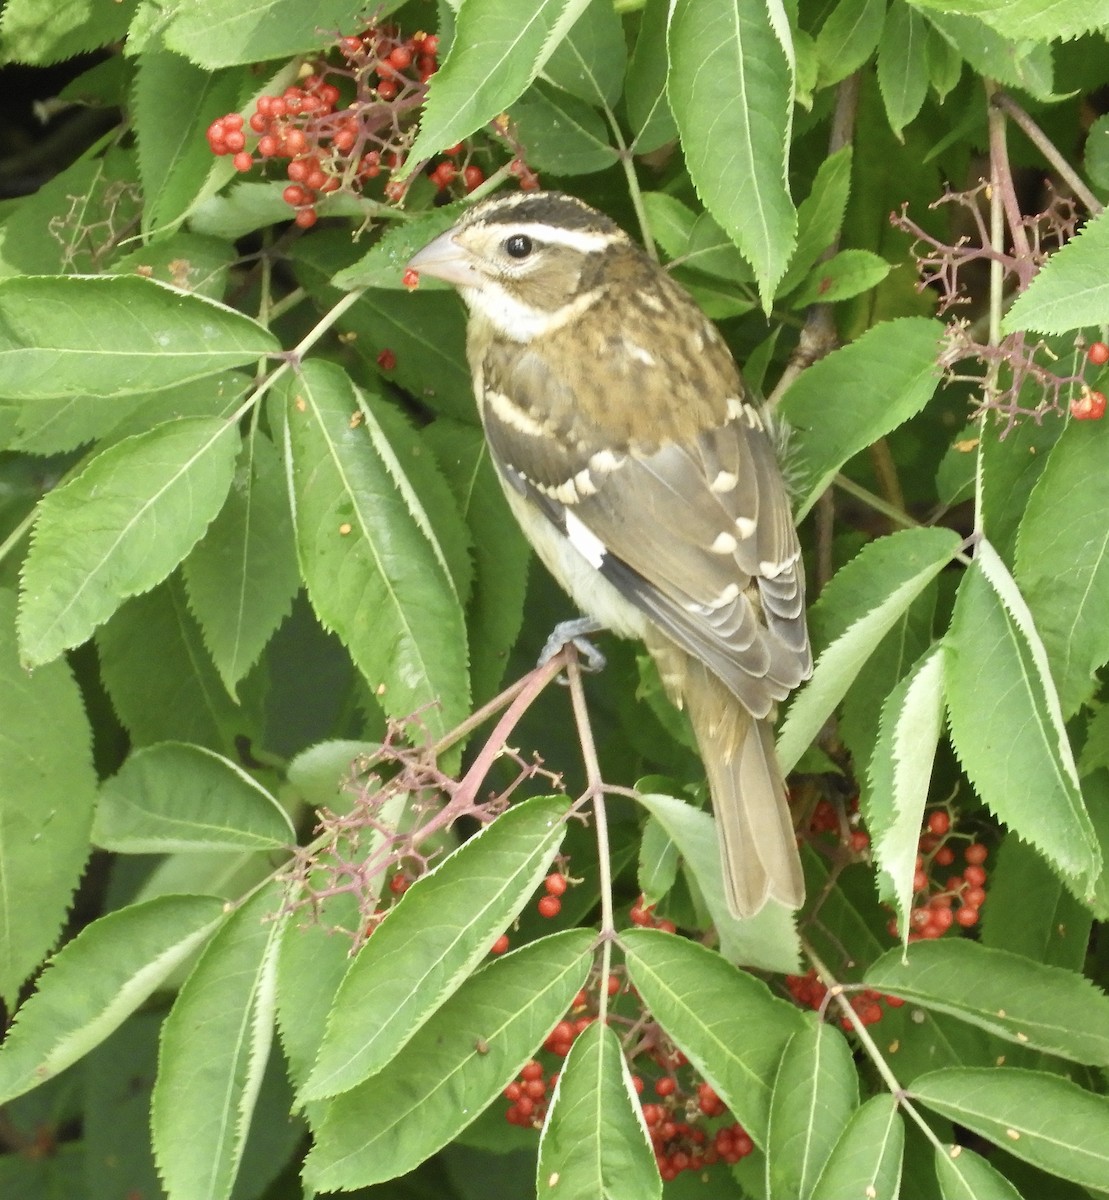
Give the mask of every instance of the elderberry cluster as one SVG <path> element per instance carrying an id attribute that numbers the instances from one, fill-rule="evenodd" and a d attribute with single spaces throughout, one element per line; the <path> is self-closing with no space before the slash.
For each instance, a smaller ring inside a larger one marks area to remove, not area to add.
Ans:
<path id="1" fill-rule="evenodd" d="M 913 885 L 914 903 L 909 915 L 910 929 L 908 941 L 938 938 L 954 925 L 964 928 L 972 928 L 979 920 L 979 912 L 986 899 L 987 872 L 984 866 L 988 853 L 987 847 L 974 841 L 962 846 L 963 870 L 958 874 L 948 874 L 940 881 L 933 872 L 937 867 L 944 871 L 956 864 L 956 850 L 962 841 L 954 831 L 949 810 L 941 808 L 928 813 L 919 841 Z M 888 927 L 893 936 L 897 936 L 896 920 L 892 917 Z"/>

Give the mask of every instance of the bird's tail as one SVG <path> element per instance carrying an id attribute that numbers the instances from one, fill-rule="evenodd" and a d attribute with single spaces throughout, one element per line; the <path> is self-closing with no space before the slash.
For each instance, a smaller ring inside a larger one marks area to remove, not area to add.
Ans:
<path id="1" fill-rule="evenodd" d="M 679 696 L 687 709 L 707 774 L 719 833 L 726 898 L 731 911 L 740 918 L 758 913 L 769 897 L 793 909 L 801 906 L 804 899 L 803 875 L 784 780 L 777 760 L 771 721 L 752 717 L 725 686 L 704 665 L 671 646 L 666 654 L 656 654 L 668 691 Z M 686 661 L 679 665 L 673 658 L 678 654 Z"/>

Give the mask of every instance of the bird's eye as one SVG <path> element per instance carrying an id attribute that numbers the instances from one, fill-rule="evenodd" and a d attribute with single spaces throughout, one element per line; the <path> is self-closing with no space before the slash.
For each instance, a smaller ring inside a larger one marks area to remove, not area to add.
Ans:
<path id="1" fill-rule="evenodd" d="M 506 239 L 504 243 L 504 249 L 509 256 L 518 259 L 523 259 L 530 255 L 533 249 L 533 242 L 528 236 L 521 234 L 515 234 Z"/>

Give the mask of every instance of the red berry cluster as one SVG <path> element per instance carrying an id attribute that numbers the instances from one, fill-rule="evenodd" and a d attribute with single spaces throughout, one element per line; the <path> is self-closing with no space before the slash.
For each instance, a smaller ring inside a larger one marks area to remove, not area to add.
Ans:
<path id="1" fill-rule="evenodd" d="M 676 933 L 676 925 L 670 920 L 657 918 L 654 912 L 655 906 L 646 904 L 645 897 L 641 894 L 633 905 L 629 912 L 629 918 L 632 924 L 645 928 L 654 928 L 670 933 Z"/>
<path id="2" fill-rule="evenodd" d="M 642 1112 L 655 1155 L 657 1167 L 663 1180 L 670 1181 L 686 1170 L 697 1172 L 719 1161 L 734 1164 L 754 1150 L 753 1141 L 740 1124 L 734 1122 L 712 1129 L 706 1127 L 706 1122 L 727 1113 L 726 1107 L 707 1081 L 699 1081 L 685 1092 L 674 1075 L 662 1075 L 653 1086 L 659 1101 L 643 1103 Z M 633 1077 L 639 1091 L 643 1090 L 639 1077 Z"/>
<path id="3" fill-rule="evenodd" d="M 1075 420 L 1100 420 L 1105 414 L 1107 401 L 1104 393 L 1083 385 L 1079 395 L 1070 401 L 1070 413 Z"/>
<path id="4" fill-rule="evenodd" d="M 867 1027 L 881 1020 L 884 1012 L 883 1004 L 894 1008 L 901 1007 L 905 1001 L 898 996 L 884 995 L 869 988 L 852 993 L 848 999 L 860 1022 Z M 829 990 L 817 976 L 815 969 L 810 969 L 804 976 L 785 975 L 785 982 L 788 990 L 798 1004 L 820 1011 L 825 1002 Z M 839 1023 L 846 1032 L 853 1028 L 852 1022 L 845 1015 Z"/>
<path id="5" fill-rule="evenodd" d="M 256 161 L 284 160 L 289 181 L 282 198 L 295 210 L 295 222 L 304 229 L 316 223 L 319 197 L 341 190 L 358 195 L 373 180 L 402 166 L 413 136 L 415 119 L 424 101 L 427 81 L 438 68 L 438 38 L 420 31 L 407 38 L 391 27 L 370 26 L 362 35 L 338 38 L 339 62 L 320 62 L 298 83 L 277 96 L 261 95 L 245 127 L 242 115 L 234 113 L 217 119 L 207 129 L 208 144 L 215 155 L 232 155 L 235 169 L 248 172 Z M 453 159 L 439 165 L 436 183 L 441 191 L 455 184 L 469 192 L 484 182 L 484 173 L 475 164 L 456 165 Z M 383 186 L 386 199 L 400 200 L 407 185 L 390 180 Z M 247 147 L 247 133 L 258 136 L 253 154 Z M 463 153 L 462 143 L 450 149 L 454 159 Z"/>
<path id="6" fill-rule="evenodd" d="M 948 874 L 941 884 L 933 874 L 935 868 L 947 869 L 955 863 L 956 852 L 950 812 L 941 808 L 928 813 L 919 841 L 913 885 L 914 903 L 909 916 L 910 926 L 909 941 L 938 938 L 954 925 L 969 929 L 977 923 L 980 909 L 986 898 L 985 886 L 987 873 L 983 865 L 988 855 L 987 847 L 979 843 L 968 843 L 961 852 L 965 865 L 961 874 Z M 896 918 L 891 918 L 888 928 L 893 936 L 898 936 Z"/>

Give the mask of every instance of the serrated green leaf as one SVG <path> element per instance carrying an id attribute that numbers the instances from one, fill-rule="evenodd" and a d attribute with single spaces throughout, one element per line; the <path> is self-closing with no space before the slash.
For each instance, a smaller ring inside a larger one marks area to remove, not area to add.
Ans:
<path id="1" fill-rule="evenodd" d="M 983 1158 L 963 1146 L 953 1145 L 935 1149 L 936 1172 L 943 1200 L 1021 1200 L 1020 1194 L 1012 1184 Z"/>
<path id="2" fill-rule="evenodd" d="M 453 492 L 460 513 L 472 533 L 475 577 L 467 614 L 472 661 L 471 672 L 474 701 L 478 705 L 494 694 L 507 668 L 509 651 L 513 648 L 522 625 L 531 551 L 510 510 L 481 430 L 443 417 L 422 431 L 424 438 L 434 453 Z"/>
<path id="3" fill-rule="evenodd" d="M 903 935 L 907 936 L 920 834 L 938 742 L 943 729 L 944 706 L 943 649 L 935 646 L 889 694 L 883 704 L 880 730 L 869 765 L 870 782 L 866 818 L 876 861 L 889 880 L 888 892 L 895 902 Z"/>
<path id="4" fill-rule="evenodd" d="M 1102 213 L 1086 222 L 1077 235 L 1052 254 L 1026 290 L 1016 299 L 1003 320 L 1004 331 L 1033 330 L 1043 333 L 1063 333 L 1078 327 L 1109 322 L 1109 283 L 1100 267 L 1109 251 L 1109 214 Z"/>
<path id="5" fill-rule="evenodd" d="M 613 108 L 620 98 L 627 60 L 627 51 L 622 23 L 614 5 L 606 0 L 591 0 L 582 14 L 555 46 L 542 71 L 543 76 L 561 90 L 593 106 Z"/>
<path id="6" fill-rule="evenodd" d="M 274 920 L 282 905 L 283 885 L 271 882 L 242 904 L 211 940 L 181 990 L 162 1027 L 158 1074 L 151 1103 L 151 1126 L 155 1156 L 167 1192 L 173 1197 L 226 1200 L 234 1184 L 272 1042 L 277 951 L 287 915 Z"/>
<path id="7" fill-rule="evenodd" d="M 603 118 L 584 101 L 538 81 L 511 106 L 510 113 L 522 143 L 527 147 L 528 166 L 566 176 L 592 173 L 607 169 L 618 161 L 618 152 L 610 143 L 609 130 Z"/>
<path id="8" fill-rule="evenodd" d="M 0 996 L 13 1008 L 23 982 L 55 943 L 86 862 L 97 780 L 92 763 L 92 736 L 78 686 L 65 662 L 50 663 L 29 674 L 18 662 L 15 633 L 15 596 L 0 588 L 0 869 L 4 885 L 0 895 Z"/>
<path id="9" fill-rule="evenodd" d="M 495 960 L 463 984 L 382 1073 L 329 1104 L 304 1169 L 308 1187 L 326 1191 L 364 1187 L 406 1173 L 465 1129 L 509 1082 L 567 1009 L 592 968 L 594 933 L 576 928 L 549 936 Z"/>
<path id="10" fill-rule="evenodd" d="M 360 288 L 402 289 L 407 262 L 419 250 L 458 221 L 463 211 L 460 205 L 448 205 L 386 230 L 361 260 L 335 274 L 331 281 L 335 287 L 348 291 Z M 420 283 L 422 288 L 448 287 L 440 281 L 430 279 L 425 283 Z"/>
<path id="11" fill-rule="evenodd" d="M 832 303 L 853 297 L 876 286 L 890 273 L 891 266 L 884 258 L 866 249 L 842 250 L 828 260 L 817 265 L 795 295 L 789 298 L 789 307 L 798 308 L 817 303 Z"/>
<path id="12" fill-rule="evenodd" d="M 1071 422 L 1054 449 L 1031 495 L 1018 534 L 1015 575 L 1044 644 L 1065 717 L 1071 716 L 1095 692 L 1094 672 L 1109 662 L 1109 635 L 1103 615 L 1109 606 L 1109 527 L 1097 505 L 1089 504 L 1090 491 L 1097 488 L 1109 450 L 1109 429 L 1104 422 Z"/>
<path id="13" fill-rule="evenodd" d="M 928 51 L 930 28 L 925 19 L 907 4 L 892 4 L 887 14 L 878 49 L 878 81 L 890 126 L 900 140 L 902 131 L 919 113 L 924 103 L 930 83 Z"/>
<path id="14" fill-rule="evenodd" d="M 876 1095 L 856 1110 L 835 1147 L 812 1193 L 811 1200 L 841 1200 L 849 1196 L 865 1197 L 869 1200 L 898 1200 L 900 1190 L 905 1133 L 896 1098 L 888 1095 Z"/>
<path id="15" fill-rule="evenodd" d="M 336 31 L 358 32 L 364 25 L 351 24 L 358 10 L 346 0 L 317 0 L 308 8 L 297 0 L 262 0 L 246 7 L 237 0 L 193 0 L 176 8 L 164 35 L 165 45 L 200 65 L 211 69 L 305 54 L 334 43 Z M 400 0 L 384 0 L 373 11 L 378 21 L 399 6 Z"/>
<path id="16" fill-rule="evenodd" d="M 809 194 L 798 206 L 798 237 L 794 254 L 778 288 L 778 295 L 787 295 L 797 286 L 814 263 L 833 243 L 838 236 L 843 222 L 850 186 L 853 148 L 848 144 L 823 161 L 817 170 Z"/>
<path id="17" fill-rule="evenodd" d="M 1074 1061 L 1102 1067 L 1109 1065 L 1109 997 L 1078 973 L 1038 963 L 1023 956 L 989 948 L 967 940 L 919 941 L 905 950 L 891 950 L 869 968 L 865 977 L 868 987 L 895 994 L 926 1007 L 953 1014 L 1005 1039 Z"/>
<path id="18" fill-rule="evenodd" d="M 925 12 L 930 22 L 944 38 L 977 73 L 1005 85 L 1019 88 L 1042 100 L 1053 100 L 1053 67 L 1051 47 L 1045 43 L 1037 44 L 1015 39 L 1006 32 L 999 32 L 975 17 L 950 11 L 944 13 L 918 2 L 913 5 Z"/>
<path id="19" fill-rule="evenodd" d="M 1101 115 L 1087 129 L 1083 153 L 1085 170 L 1094 186 L 1102 189 L 1109 188 L 1109 115 Z"/>
<path id="20" fill-rule="evenodd" d="M 160 232 L 181 222 L 200 196 L 216 162 L 204 133 L 213 120 L 237 109 L 243 79 L 240 71 L 208 72 L 175 53 L 150 48 L 138 57 L 133 106 L 138 147 L 138 159 L 144 199 L 142 228 L 145 235 Z"/>
<path id="21" fill-rule="evenodd" d="M 1090 886 L 1100 872 L 1101 862 L 1096 837 L 1081 795 L 1076 768 L 1043 649 L 1020 592 L 990 544 L 983 540 L 976 549 L 975 562 L 962 579 L 945 645 L 947 700 L 954 748 L 980 796 L 1003 821 L 1046 854 L 1077 886 Z"/>
<path id="22" fill-rule="evenodd" d="M 189 600 L 215 665 L 231 697 L 289 611 L 300 582 L 287 488 L 279 453 L 266 436 L 256 432 L 245 441 L 234 481 L 222 509 L 182 566 Z"/>
<path id="23" fill-rule="evenodd" d="M 219 749 L 229 756 L 236 755 L 236 739 L 256 734 L 252 720 L 228 695 L 205 649 L 200 629 L 188 608 L 182 585 L 174 580 L 126 603 L 97 633 L 96 640 L 103 680 L 112 705 L 135 746 L 178 739 Z M 160 664 L 157 672 L 149 669 L 152 662 Z"/>
<path id="24" fill-rule="evenodd" d="M 732 915 L 726 903 L 718 837 L 714 820 L 706 813 L 675 797 L 639 792 L 636 798 L 657 820 L 672 840 L 698 884 L 720 939 L 720 952 L 730 962 L 737 962 L 772 971 L 788 972 L 798 970 L 800 947 L 792 911 L 776 903 L 769 903 L 754 916 L 741 920 Z"/>
<path id="25" fill-rule="evenodd" d="M 412 166 L 464 138 L 511 106 L 534 80 L 557 46 L 588 6 L 589 0 L 538 0 L 524 7 L 512 0 L 470 0 L 459 10 L 454 41 L 445 61 L 431 80 L 418 136 L 407 161 Z"/>
<path id="26" fill-rule="evenodd" d="M 951 530 L 920 528 L 894 534 L 868 545 L 853 561 L 840 570 L 824 591 L 813 613 L 824 623 L 826 647 L 818 657 L 812 678 L 795 697 L 778 737 L 778 753 L 784 772 L 792 769 L 843 696 L 872 651 L 933 578 L 948 564 L 959 546 L 959 537 Z"/>
<path id="27" fill-rule="evenodd" d="M 240 438 L 236 426 L 215 418 L 190 418 L 159 426 L 109 447 L 93 459 L 76 477 L 46 495 L 38 507 L 31 547 L 23 567 L 19 629 L 24 660 L 33 665 L 51 661 L 65 650 L 81 644 L 129 597 L 149 590 L 164 579 L 190 550 L 218 512 L 232 480 Z"/>
<path id="28" fill-rule="evenodd" d="M 596 1197 L 600 1200 L 645 1200 L 662 1195 L 662 1185 L 638 1099 L 617 1034 L 608 1026 L 595 1021 L 575 1040 L 562 1068 L 541 1137 L 537 1173 L 537 1195 Z"/>
<path id="29" fill-rule="evenodd" d="M 260 850 L 284 848 L 295 842 L 295 833 L 287 815 L 272 795 L 232 761 L 200 746 L 168 742 L 136 750 L 126 760 L 118 773 L 101 786 L 92 838 L 98 846 L 124 853 L 162 853 L 233 849 Z"/>
<path id="30" fill-rule="evenodd" d="M 637 876 L 640 888 L 648 902 L 653 903 L 668 893 L 676 882 L 680 858 L 678 848 L 662 823 L 652 814 L 648 818 L 641 834 Z"/>
<path id="31" fill-rule="evenodd" d="M 122 38 L 125 34 L 132 15 L 130 7 L 121 5 L 114 0 L 61 0 L 45 9 L 34 0 L 12 0 L 5 4 L 0 22 L 0 54 L 5 62 L 19 62 L 37 65 L 46 65 L 99 49 Z"/>
<path id="32" fill-rule="evenodd" d="M 802 1029 L 789 1040 L 782 1058 L 772 1092 L 766 1151 L 768 1200 L 809 1200 L 820 1175 L 859 1102 L 858 1077 L 850 1048 L 842 1034 L 832 1026 L 810 1015 Z"/>
<path id="33" fill-rule="evenodd" d="M 464 717 L 469 696 L 462 608 L 432 530 L 371 408 L 338 366 L 313 359 L 287 387 L 286 451 L 301 570 L 319 619 L 340 635 L 360 671 L 378 693 L 385 711 L 400 718 L 422 708 L 424 721 L 436 736 Z"/>
<path id="34" fill-rule="evenodd" d="M 107 914 L 86 927 L 51 960 L 39 980 L 34 994 L 21 1006 L 0 1050 L 0 1100 L 3 1104 L 57 1075 L 105 1039 L 152 994 L 168 974 L 188 958 L 224 917 L 223 901 L 206 896 L 173 896 L 135 905 Z"/>
<path id="35" fill-rule="evenodd" d="M 362 949 L 336 996 L 316 1064 L 301 1099 L 317 1099 L 348 1091 L 386 1065 L 462 984 L 496 939 L 518 915 L 543 876 L 564 835 L 567 801 L 561 797 L 544 797 L 514 806 L 460 847 L 429 874 L 415 882 Z"/>
<path id="36" fill-rule="evenodd" d="M 875 325 L 855 341 L 824 357 L 801 373 L 782 398 L 781 413 L 795 431 L 790 445 L 797 471 L 804 480 L 796 517 L 801 520 L 847 460 L 919 412 L 932 396 L 939 381 L 937 359 L 943 327 L 928 318 L 902 318 Z M 829 403 L 832 397 L 844 397 L 843 403 Z"/>
<path id="37" fill-rule="evenodd" d="M 1035 849 L 1013 834 L 1007 834 L 989 871 L 989 903 L 981 914 L 981 942 L 985 946 L 1020 954 L 1035 961 L 1080 972 L 1085 964 L 1093 918 L 1089 910 L 1073 897 L 1057 874 Z"/>
<path id="38" fill-rule="evenodd" d="M 1009 39 L 1047 42 L 1060 40 L 1065 41 L 1109 24 L 1109 0 L 1095 0 L 1077 5 L 1065 3 L 1046 4 L 1041 0 L 910 0 L 917 8 L 945 13 L 959 13 L 975 17 L 989 25 Z"/>
<path id="39" fill-rule="evenodd" d="M 766 7 L 729 0 L 678 0 L 671 7 L 668 35 L 670 105 L 680 132 L 687 170 L 702 201 L 753 266 L 764 306 L 768 306 L 796 243 L 796 213 L 786 183 L 793 97 L 793 67 Z"/>
<path id="40" fill-rule="evenodd" d="M 805 1020 L 796 1008 L 772 995 L 766 985 L 701 945 L 654 930 L 631 930 L 621 935 L 630 979 L 652 1014 L 721 1097 L 756 1143 L 765 1147 L 770 1108 L 771 1088 L 782 1053 L 790 1037 L 801 1029 Z"/>
<path id="41" fill-rule="evenodd" d="M 678 130 L 669 106 L 666 90 L 668 63 L 666 40 L 669 0 L 647 0 L 642 10 L 635 45 L 628 65 L 625 95 L 628 121 L 635 136 L 632 149 L 636 154 L 647 154 L 678 138 Z"/>
<path id="42" fill-rule="evenodd" d="M 1090 1188 L 1101 1189 L 1109 1175 L 1109 1098 L 1084 1091 L 1071 1081 L 1055 1075 L 1004 1067 L 981 1069 L 947 1068 L 916 1077 L 910 1090 L 910 1097 L 1001 1147 L 1005 1151 L 1052 1174 Z"/>
<path id="43" fill-rule="evenodd" d="M 126 396 L 157 391 L 257 360 L 280 349 L 276 338 L 257 322 L 221 304 L 140 276 L 55 276 L 0 279 L 0 367 L 7 397 L 42 401 L 75 395 Z"/>
<path id="44" fill-rule="evenodd" d="M 879 44 L 886 13 L 886 0 L 839 0 L 817 34 L 816 48 L 820 65 L 817 83 L 819 87 L 828 87 L 847 77 L 866 62 Z"/>

